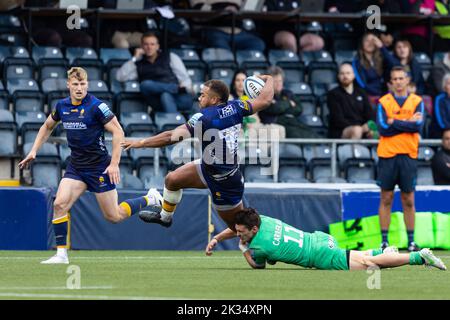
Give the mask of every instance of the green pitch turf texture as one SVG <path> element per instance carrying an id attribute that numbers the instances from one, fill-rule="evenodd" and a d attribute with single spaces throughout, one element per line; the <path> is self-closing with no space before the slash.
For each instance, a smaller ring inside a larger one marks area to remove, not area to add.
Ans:
<path id="1" fill-rule="evenodd" d="M 70 265 L 41 265 L 40 261 L 50 257 L 54 251 L 0 251 L 0 299 L 221 299 L 268 299 L 272 300 L 311 299 L 450 299 L 450 271 L 442 271 L 421 266 L 408 266 L 392 269 L 381 270 L 381 289 L 367 289 L 367 280 L 372 275 L 364 271 L 322 271 L 297 267 L 280 263 L 263 270 L 251 270 L 239 251 L 217 251 L 210 258 L 198 251 L 70 251 Z M 66 283 L 71 274 L 67 274 L 68 266 L 79 266 L 81 274 L 81 289 L 68 289 Z M 450 265 L 450 251 L 435 251 L 449 267 Z"/>

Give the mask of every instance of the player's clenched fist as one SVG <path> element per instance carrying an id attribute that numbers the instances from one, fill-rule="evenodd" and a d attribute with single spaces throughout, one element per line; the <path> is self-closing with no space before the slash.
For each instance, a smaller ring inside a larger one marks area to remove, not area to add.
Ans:
<path id="1" fill-rule="evenodd" d="M 34 159 L 35 161 L 36 156 L 36 152 L 32 151 L 26 156 L 26 158 L 22 160 L 19 164 L 19 168 L 22 169 L 26 168 Z"/>

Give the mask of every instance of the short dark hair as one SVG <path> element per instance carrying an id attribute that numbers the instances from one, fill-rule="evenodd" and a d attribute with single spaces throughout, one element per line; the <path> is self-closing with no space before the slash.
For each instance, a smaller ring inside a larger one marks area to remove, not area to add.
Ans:
<path id="1" fill-rule="evenodd" d="M 159 39 L 158 35 L 154 32 L 150 31 L 146 32 L 141 36 L 141 44 L 145 38 L 153 37 L 157 39 L 157 40 L 159 44 Z"/>
<path id="2" fill-rule="evenodd" d="M 244 209 L 238 212 L 235 217 L 235 224 L 243 225 L 247 227 L 250 231 L 254 226 L 260 227 L 261 222 L 261 218 L 257 212 L 254 208 L 244 208 Z"/>
<path id="3" fill-rule="evenodd" d="M 393 71 L 394 72 L 400 71 L 404 72 L 407 77 L 408 75 L 408 74 L 403 66 L 395 66 L 391 69 L 390 73 L 391 75 Z"/>
<path id="4" fill-rule="evenodd" d="M 205 82 L 203 85 L 207 87 L 216 94 L 217 94 L 220 100 L 220 102 L 225 103 L 227 102 L 230 94 L 229 89 L 225 82 L 218 80 L 213 79 Z"/>

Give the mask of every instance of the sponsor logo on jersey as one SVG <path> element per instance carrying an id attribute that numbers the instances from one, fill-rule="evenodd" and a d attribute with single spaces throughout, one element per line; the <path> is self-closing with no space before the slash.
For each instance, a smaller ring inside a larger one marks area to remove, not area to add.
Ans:
<path id="1" fill-rule="evenodd" d="M 79 118 L 84 118 L 84 111 L 85 113 L 84 107 L 80 112 Z"/>
<path id="2" fill-rule="evenodd" d="M 78 109 L 71 109 L 72 114 L 73 113 L 77 113 L 78 111 Z"/>
<path id="3" fill-rule="evenodd" d="M 87 128 L 86 124 L 82 122 L 63 122 L 64 129 L 73 130 L 86 130 Z"/>
<path id="4" fill-rule="evenodd" d="M 235 109 L 232 105 L 226 105 L 226 106 L 220 109 L 218 109 L 219 116 L 221 119 L 232 116 L 233 115 L 237 113 Z"/>
<path id="5" fill-rule="evenodd" d="M 106 186 L 105 180 L 103 176 L 101 176 L 100 175 L 99 180 L 100 187 L 102 187 Z"/>
<path id="6" fill-rule="evenodd" d="M 104 103 L 101 103 L 98 107 L 105 117 L 108 117 L 112 115 L 112 113 L 108 106 Z"/>

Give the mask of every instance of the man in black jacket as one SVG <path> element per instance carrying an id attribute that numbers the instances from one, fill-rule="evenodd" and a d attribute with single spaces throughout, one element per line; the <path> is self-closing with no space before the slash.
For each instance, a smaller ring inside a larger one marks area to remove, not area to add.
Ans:
<path id="1" fill-rule="evenodd" d="M 338 76 L 339 86 L 329 91 L 327 95 L 327 102 L 329 110 L 329 138 L 360 139 L 364 137 L 372 138 L 373 134 L 368 125 L 368 121 L 374 120 L 374 113 L 365 92 L 354 84 L 355 76 L 351 64 L 347 63 L 343 63 L 340 67 Z"/>
<path id="2" fill-rule="evenodd" d="M 435 154 L 432 160 L 432 165 L 431 163 L 432 168 L 434 183 L 437 185 L 450 185 L 450 130 L 446 130 L 443 134 L 442 139 L 442 149 Z"/>

